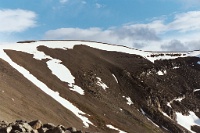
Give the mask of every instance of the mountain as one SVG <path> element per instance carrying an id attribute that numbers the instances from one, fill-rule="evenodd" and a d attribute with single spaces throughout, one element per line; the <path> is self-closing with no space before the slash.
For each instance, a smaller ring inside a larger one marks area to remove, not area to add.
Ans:
<path id="1" fill-rule="evenodd" d="M 32 121 L 38 119 L 46 123 L 50 122 L 58 125 L 60 124 L 66 127 L 75 127 L 81 131 L 107 133 L 166 133 L 170 132 L 175 133 L 195 132 L 200 133 L 200 51 L 157 52 L 153 51 L 143 51 L 122 46 L 89 41 L 68 41 L 42 40 L 40 41 L 24 41 L 9 45 L 0 45 L 0 77 L 1 81 L 0 88 L 0 116 L 1 120 L 9 121 L 22 120 Z"/>

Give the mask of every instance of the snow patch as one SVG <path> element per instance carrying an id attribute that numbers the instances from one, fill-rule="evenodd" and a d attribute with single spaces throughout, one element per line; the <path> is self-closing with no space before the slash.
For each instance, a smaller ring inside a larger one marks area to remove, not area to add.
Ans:
<path id="1" fill-rule="evenodd" d="M 65 82 L 67 82 L 69 87 L 70 87 L 70 90 L 74 91 L 80 94 L 80 95 L 84 95 L 84 90 L 80 87 L 76 85 L 74 85 L 75 83 L 75 78 L 71 73 L 69 69 L 62 64 L 59 64 L 63 61 L 57 59 L 53 59 L 48 61 L 47 60 L 47 64 L 48 68 L 52 71 L 52 75 L 53 74 L 62 81 Z"/>
<path id="2" fill-rule="evenodd" d="M 174 66 L 173 69 L 178 69 L 179 67 L 178 66 Z"/>
<path id="3" fill-rule="evenodd" d="M 168 71 L 164 70 L 164 74 L 167 74 L 167 72 Z"/>
<path id="4" fill-rule="evenodd" d="M 70 90 L 74 91 L 80 94 L 80 95 L 84 95 L 85 94 L 84 90 L 80 87 L 76 85 L 73 85 L 71 89 L 70 87 Z"/>
<path id="5" fill-rule="evenodd" d="M 96 84 L 101 87 L 105 90 L 108 88 L 110 88 L 104 83 L 103 83 L 100 77 L 96 77 L 97 81 L 97 83 Z"/>
<path id="6" fill-rule="evenodd" d="M 196 89 L 192 92 L 195 92 L 200 91 L 200 89 Z"/>
<path id="7" fill-rule="evenodd" d="M 12 99 L 13 102 L 14 100 L 14 98 L 10 98 Z"/>
<path id="8" fill-rule="evenodd" d="M 200 61 L 199 61 L 196 63 L 200 65 Z"/>
<path id="9" fill-rule="evenodd" d="M 172 102 L 171 101 L 167 103 L 167 106 L 171 108 L 172 108 L 171 105 Z"/>
<path id="10" fill-rule="evenodd" d="M 31 54 L 32 53 L 34 55 L 33 58 L 38 59 L 36 60 L 49 59 L 53 59 L 49 56 L 48 56 L 43 52 L 37 50 L 37 48 L 33 49 L 34 51 L 30 52 L 32 51 L 25 51 L 28 52 Z"/>
<path id="11" fill-rule="evenodd" d="M 118 81 L 115 75 L 113 73 L 112 75 L 117 83 L 118 83 Z"/>
<path id="12" fill-rule="evenodd" d="M 164 73 L 163 72 L 159 70 L 157 73 L 159 75 L 164 75 Z"/>
<path id="13" fill-rule="evenodd" d="M 127 103 L 128 105 L 132 105 L 133 103 L 130 97 L 126 97 Z"/>
<path id="14" fill-rule="evenodd" d="M 173 104 L 173 101 L 177 101 L 181 102 L 184 98 L 185 100 L 185 95 L 184 95 L 181 97 L 175 98 L 169 102 L 167 104 L 168 107 L 172 108 L 171 105 L 172 102 Z"/>
<path id="15" fill-rule="evenodd" d="M 183 97 L 179 97 L 173 100 L 181 102 L 184 98 L 185 100 L 185 95 L 181 96 Z"/>
<path id="16" fill-rule="evenodd" d="M 121 130 L 111 125 L 106 125 L 108 128 L 119 131 L 119 133 L 128 133 L 126 132 Z"/>
<path id="17" fill-rule="evenodd" d="M 53 59 L 48 61 L 47 62 L 48 67 L 52 72 L 52 73 L 62 81 L 65 82 L 69 83 L 70 88 L 73 84 L 74 82 L 74 80 L 76 78 L 74 78 L 69 70 L 70 69 L 68 69 L 63 65 L 59 63 L 63 62 L 57 59 Z"/>
<path id="18" fill-rule="evenodd" d="M 130 105 L 134 104 L 131 99 L 130 97 L 123 96 L 121 96 L 127 100 L 127 104 Z"/>
<path id="19" fill-rule="evenodd" d="M 200 126 L 200 119 L 196 116 L 194 112 L 190 111 L 189 110 L 189 115 L 187 116 L 182 115 L 182 113 L 176 112 L 177 119 L 177 123 L 184 127 L 190 131 L 194 133 L 191 129 L 191 126 L 196 125 Z"/>
<path id="20" fill-rule="evenodd" d="M 160 69 L 157 73 L 159 75 L 163 75 L 167 73 L 166 69 L 165 71 L 164 69 L 163 73 Z"/>

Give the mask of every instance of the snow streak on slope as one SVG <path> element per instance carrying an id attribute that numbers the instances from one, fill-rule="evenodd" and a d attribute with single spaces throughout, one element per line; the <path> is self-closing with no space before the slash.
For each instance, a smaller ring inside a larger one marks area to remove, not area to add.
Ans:
<path id="1" fill-rule="evenodd" d="M 180 67 L 176 66 L 174 67 L 172 68 L 174 69 L 178 69 Z"/>
<path id="2" fill-rule="evenodd" d="M 200 89 L 196 89 L 192 92 L 195 92 L 200 91 Z"/>
<path id="3" fill-rule="evenodd" d="M 147 119 L 148 120 L 157 127 L 160 127 L 155 123 L 151 120 L 151 119 L 147 117 L 146 114 L 142 108 L 140 108 L 141 113 L 145 116 L 146 116 Z"/>
<path id="4" fill-rule="evenodd" d="M 108 128 L 113 129 L 119 131 L 119 133 L 126 133 L 126 132 L 114 127 L 115 126 L 110 125 L 106 125 Z"/>
<path id="5" fill-rule="evenodd" d="M 166 106 L 170 106 L 168 107 L 173 108 L 171 107 L 171 103 L 175 102 L 173 101 L 177 101 L 181 102 L 184 98 L 185 100 L 185 95 L 182 96 L 177 98 L 175 98 L 166 104 L 168 105 Z"/>
<path id="6" fill-rule="evenodd" d="M 118 81 L 115 75 L 113 73 L 112 75 L 117 83 L 118 83 Z"/>

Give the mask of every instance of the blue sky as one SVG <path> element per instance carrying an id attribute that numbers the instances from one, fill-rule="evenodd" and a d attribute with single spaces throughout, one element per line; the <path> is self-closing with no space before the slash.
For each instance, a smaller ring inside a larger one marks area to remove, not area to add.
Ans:
<path id="1" fill-rule="evenodd" d="M 1 0 L 0 9 L 0 43 L 9 42 L 14 42 L 24 40 L 56 39 L 67 39 L 90 40 L 122 45 L 145 50 L 189 50 L 200 49 L 200 0 L 120 0 L 27 0 L 19 0 L 15 1 L 11 0 Z"/>

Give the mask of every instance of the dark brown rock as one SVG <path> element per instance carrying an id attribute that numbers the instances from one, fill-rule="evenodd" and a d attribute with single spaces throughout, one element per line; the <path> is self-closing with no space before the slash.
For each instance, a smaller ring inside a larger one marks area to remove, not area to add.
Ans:
<path id="1" fill-rule="evenodd" d="M 191 127 L 191 130 L 197 132 L 195 133 L 200 133 L 200 126 L 194 125 Z"/>
<path id="2" fill-rule="evenodd" d="M 43 124 L 43 126 L 41 127 L 45 128 L 52 129 L 56 127 L 55 125 L 51 123 L 46 123 L 48 124 Z"/>
<path id="3" fill-rule="evenodd" d="M 37 130 L 42 127 L 42 122 L 39 120 L 34 120 L 36 121 L 32 121 L 28 123 L 34 130 Z"/>
<path id="4" fill-rule="evenodd" d="M 71 127 L 66 129 L 70 131 L 73 133 L 73 132 L 77 132 L 77 129 L 75 127 Z"/>

